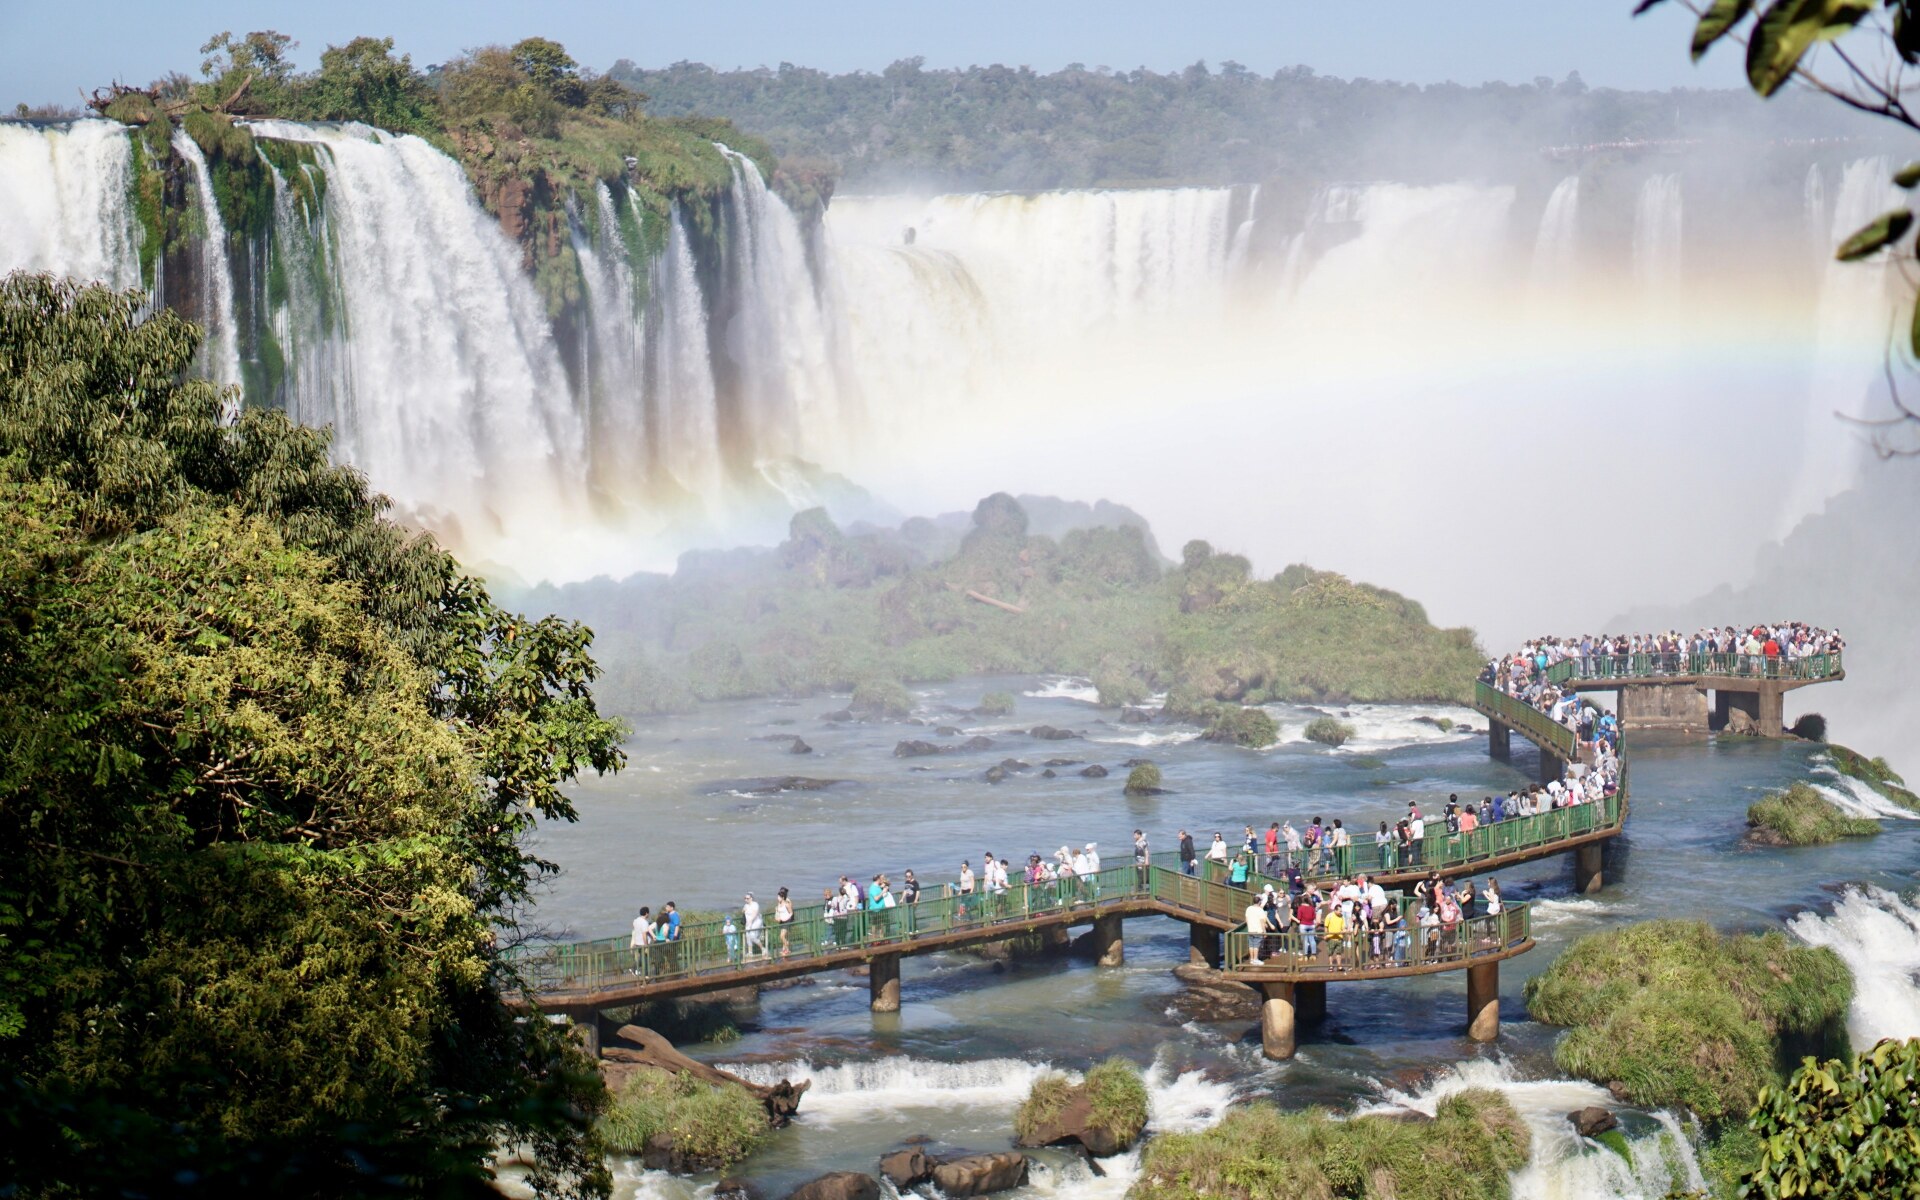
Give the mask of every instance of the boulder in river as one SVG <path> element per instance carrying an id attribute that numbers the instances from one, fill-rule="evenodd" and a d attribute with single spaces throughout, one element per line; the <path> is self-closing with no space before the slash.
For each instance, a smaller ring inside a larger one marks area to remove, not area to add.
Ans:
<path id="1" fill-rule="evenodd" d="M 792 792 L 812 792 L 823 791 L 849 781 L 796 776 L 781 776 L 719 782 L 706 788 L 708 794 L 724 794 L 735 793 L 748 796 L 769 796 Z"/>
<path id="2" fill-rule="evenodd" d="M 933 1166 L 932 1182 L 948 1197 L 967 1197 L 985 1195 L 1018 1187 L 1028 1183 L 1029 1161 L 1025 1154 L 1009 1151 L 942 1159 Z"/>
<path id="3" fill-rule="evenodd" d="M 974 735 L 961 744 L 959 748 L 968 751 L 977 751 L 991 749 L 995 744 L 991 738 L 983 735 Z"/>
<path id="4" fill-rule="evenodd" d="M 765 1200 L 758 1187 L 746 1180 L 736 1177 L 721 1179 L 716 1185 L 711 1200 Z"/>
<path id="5" fill-rule="evenodd" d="M 897 742 L 893 752 L 895 757 L 907 758 L 929 756 L 944 753 L 946 748 L 923 740 L 913 739 Z"/>
<path id="6" fill-rule="evenodd" d="M 711 1085 L 732 1084 L 742 1087 L 761 1101 L 772 1127 L 781 1128 L 789 1123 L 811 1081 L 794 1082 L 784 1079 L 772 1085 L 758 1084 L 692 1059 L 681 1053 L 664 1037 L 650 1029 L 634 1025 L 623 1025 L 615 1033 L 612 1042 L 601 1049 L 601 1069 L 610 1087 L 617 1089 L 621 1081 L 634 1070 L 660 1070 L 674 1076 L 685 1074 L 699 1082 Z"/>
<path id="7" fill-rule="evenodd" d="M 1009 758 L 1002 761 L 999 765 L 1007 771 L 1019 771 L 1031 769 L 1031 764 L 1025 762 L 1014 758 Z"/>
<path id="8" fill-rule="evenodd" d="M 848 723 L 854 721 L 854 715 L 850 709 L 842 709 L 821 714 L 820 719 L 827 722 L 840 723 Z"/>
<path id="9" fill-rule="evenodd" d="M 1237 1022 L 1259 1020 L 1262 996 L 1249 986 L 1226 978 L 1223 972 L 1203 964 L 1187 963 L 1174 967 L 1173 974 L 1186 986 L 1171 999 L 1172 1007 L 1185 1019 L 1207 1022 Z"/>
<path id="10" fill-rule="evenodd" d="M 960 735 L 961 730 L 953 726 L 947 725 L 943 725 L 936 728 L 935 732 L 938 736 L 949 737 L 956 737 Z"/>
<path id="11" fill-rule="evenodd" d="M 1118 721 L 1122 724 L 1149 724 L 1156 718 L 1153 710 L 1129 706 L 1121 709 Z"/>
<path id="12" fill-rule="evenodd" d="M 788 749 L 789 753 L 798 755 L 811 754 L 814 749 L 802 739 L 795 737 Z"/>
<path id="13" fill-rule="evenodd" d="M 1069 730 L 1058 729 L 1049 725 L 1039 725 L 1028 731 L 1031 737 L 1042 740 L 1066 740 L 1080 736 Z"/>
<path id="14" fill-rule="evenodd" d="M 1003 765 L 995 765 L 987 769 L 983 777 L 988 784 L 999 784 L 1007 778 L 1009 773 Z"/>
<path id="15" fill-rule="evenodd" d="M 1082 760 L 1063 758 L 1054 758 L 1046 761 L 1043 766 L 1054 768 L 1073 766 L 1081 765 Z"/>
<path id="16" fill-rule="evenodd" d="M 1040 777 L 1050 779 L 1057 777 L 1057 772 L 1050 768 L 1042 770 Z"/>
<path id="17" fill-rule="evenodd" d="M 1583 1138 L 1595 1138 L 1618 1127 L 1617 1117 L 1609 1110 L 1599 1106 L 1588 1106 L 1568 1114 L 1568 1118 Z"/>
<path id="18" fill-rule="evenodd" d="M 880 1176 L 902 1193 L 933 1178 L 934 1160 L 918 1147 L 910 1146 L 889 1153 L 879 1160 L 878 1167 Z"/>
<path id="19" fill-rule="evenodd" d="M 1105 766 L 1096 763 L 1088 766 L 1077 773 L 1081 776 L 1088 778 L 1105 778 L 1110 774 Z"/>
<path id="20" fill-rule="evenodd" d="M 872 1176 L 857 1172 L 839 1171 L 823 1175 L 798 1187 L 788 1195 L 787 1200 L 878 1200 L 880 1193 L 879 1182 Z"/>

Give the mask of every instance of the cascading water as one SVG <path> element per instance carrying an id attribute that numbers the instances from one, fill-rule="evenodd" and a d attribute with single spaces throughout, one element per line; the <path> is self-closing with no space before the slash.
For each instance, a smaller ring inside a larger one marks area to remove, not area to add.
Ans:
<path id="1" fill-rule="evenodd" d="M 1569 176 L 1558 184 L 1548 198 L 1535 240 L 1530 275 L 1531 288 L 1537 294 L 1564 294 L 1565 280 L 1572 278 L 1578 267 L 1576 235 L 1577 231 L 1580 181 L 1578 176 Z"/>
<path id="2" fill-rule="evenodd" d="M 1682 279 L 1683 197 L 1680 175 L 1668 173 L 1649 176 L 1641 186 L 1635 208 L 1632 251 L 1635 274 L 1649 300 L 1668 303 L 1675 299 Z"/>
<path id="3" fill-rule="evenodd" d="M 106 120 L 82 120 L 58 127 L 0 123 L 0 270 L 51 271 L 121 289 L 140 286 L 137 235 L 131 212 L 132 149 L 122 127 Z"/>
<path id="4" fill-rule="evenodd" d="M 724 474 L 715 403 L 716 392 L 710 352 L 706 301 L 702 294 L 695 260 L 682 214 L 676 206 L 671 215 L 664 251 L 654 265 L 652 337 L 647 367 L 648 390 L 654 405 L 653 431 L 659 453 L 659 468 L 693 496 L 712 498 L 722 495 Z"/>
<path id="5" fill-rule="evenodd" d="M 1801 913 L 1789 923 L 1790 931 L 1811 945 L 1828 947 L 1840 956 L 1853 975 L 1855 990 L 1848 1018 L 1849 1039 L 1856 1051 L 1869 1048 L 1884 1038 L 1920 1038 L 1920 906 L 1886 889 L 1870 886 L 1846 889 L 1830 914 Z"/>
<path id="6" fill-rule="evenodd" d="M 211 173 L 206 158 L 197 143 L 182 130 L 173 132 L 172 149 L 186 161 L 192 174 L 195 209 L 201 224 L 201 236 L 196 243 L 200 259 L 196 272 L 199 294 L 199 314 L 207 329 L 203 353 L 207 374 L 221 386 L 238 385 L 241 380 L 232 273 L 225 225 L 218 204 Z"/>

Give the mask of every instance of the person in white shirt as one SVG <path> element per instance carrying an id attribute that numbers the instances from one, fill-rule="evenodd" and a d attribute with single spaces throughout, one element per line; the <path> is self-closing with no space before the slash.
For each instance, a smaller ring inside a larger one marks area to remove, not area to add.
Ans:
<path id="1" fill-rule="evenodd" d="M 1257 897 L 1245 910 L 1244 916 L 1248 941 L 1248 965 L 1261 965 L 1260 952 L 1266 931 L 1266 911 Z"/>
<path id="2" fill-rule="evenodd" d="M 1224 864 L 1228 861 L 1229 855 L 1227 846 L 1220 833 L 1216 832 L 1206 856 L 1208 860 Z"/>
<path id="3" fill-rule="evenodd" d="M 1410 822 L 1411 852 L 1411 865 L 1418 865 L 1422 862 L 1424 847 L 1423 841 L 1425 829 L 1423 818 L 1416 813 Z"/>
<path id="4" fill-rule="evenodd" d="M 1369 882 L 1365 890 L 1365 898 L 1369 909 L 1376 913 L 1384 913 L 1387 906 L 1387 897 L 1383 887 L 1376 882 Z"/>
<path id="5" fill-rule="evenodd" d="M 757 954 L 762 957 L 767 957 L 767 947 L 764 931 L 764 922 L 761 908 L 755 900 L 752 893 L 745 893 L 742 912 L 745 938 L 745 956 L 750 958 Z"/>
<path id="6" fill-rule="evenodd" d="M 636 949 L 649 945 L 653 940 L 653 924 L 650 918 L 650 908 L 642 906 L 632 924 L 630 947 Z"/>
<path id="7" fill-rule="evenodd" d="M 1090 842 L 1085 845 L 1085 853 L 1088 864 L 1089 873 L 1098 873 L 1101 868 L 1100 862 L 1095 843 Z"/>

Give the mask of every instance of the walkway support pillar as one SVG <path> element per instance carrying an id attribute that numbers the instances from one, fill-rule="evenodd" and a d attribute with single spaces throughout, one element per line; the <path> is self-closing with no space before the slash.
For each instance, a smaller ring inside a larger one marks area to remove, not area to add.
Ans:
<path id="1" fill-rule="evenodd" d="M 1470 965 L 1467 972 L 1468 1016 L 1467 1036 L 1472 1041 L 1486 1043 L 1497 1041 L 1499 1033 L 1499 1002 L 1498 961 Z"/>
<path id="2" fill-rule="evenodd" d="M 1326 1015 L 1326 1004 L 1327 984 L 1323 981 L 1307 981 L 1295 984 L 1296 1017 L 1301 1022 L 1312 1022 L 1323 1020 Z"/>
<path id="3" fill-rule="evenodd" d="M 1069 928 L 1063 924 L 1041 926 L 1037 931 L 1043 951 L 1062 950 L 1070 946 L 1072 938 Z"/>
<path id="4" fill-rule="evenodd" d="M 600 1052 L 600 1020 L 598 1011 L 589 1010 L 583 1014 L 579 1013 L 571 1014 L 569 1018 L 574 1027 L 579 1031 L 579 1038 L 582 1048 L 590 1058 L 598 1059 Z"/>
<path id="5" fill-rule="evenodd" d="M 1769 738 L 1781 738 L 1785 737 L 1784 716 L 1784 690 L 1777 684 L 1761 684 L 1758 694 L 1758 706 L 1759 710 L 1757 723 L 1759 736 Z"/>
<path id="6" fill-rule="evenodd" d="M 1211 967 L 1219 967 L 1221 958 L 1221 934 L 1217 929 L 1195 922 L 1190 922 L 1190 962 Z"/>
<path id="7" fill-rule="evenodd" d="M 1504 761 L 1511 758 L 1511 731 L 1509 726 L 1496 719 L 1490 719 L 1488 731 L 1489 747 L 1488 752 L 1490 757 Z"/>
<path id="8" fill-rule="evenodd" d="M 875 956 L 870 963 L 869 981 L 870 985 L 871 1011 L 879 1013 L 894 1013 L 900 1010 L 900 954 L 893 953 Z"/>
<path id="9" fill-rule="evenodd" d="M 1288 981 L 1260 984 L 1264 997 L 1261 1007 L 1261 1027 L 1262 1049 L 1265 1057 L 1274 1060 L 1285 1060 L 1293 1057 L 1296 1047 L 1295 1019 L 1295 984 Z"/>
<path id="10" fill-rule="evenodd" d="M 1124 964 L 1124 944 L 1122 932 L 1122 917 L 1116 913 L 1095 918 L 1092 930 L 1093 947 L 1099 966 L 1106 967 L 1118 966 Z"/>
<path id="11" fill-rule="evenodd" d="M 1556 754 L 1543 748 L 1540 752 L 1539 761 L 1539 782 L 1545 784 L 1561 778 L 1566 770 L 1566 762 Z"/>
<path id="12" fill-rule="evenodd" d="M 1575 854 L 1575 889 L 1578 894 L 1589 894 L 1600 891 L 1604 883 L 1603 868 L 1604 844 L 1600 842 L 1590 842 L 1577 847 Z"/>

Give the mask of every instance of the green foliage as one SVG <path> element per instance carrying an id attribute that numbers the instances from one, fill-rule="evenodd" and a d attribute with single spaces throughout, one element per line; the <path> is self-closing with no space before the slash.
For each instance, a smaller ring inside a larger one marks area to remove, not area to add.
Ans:
<path id="1" fill-rule="evenodd" d="M 702 1170 L 722 1168 L 742 1160 L 767 1138 L 769 1131 L 766 1110 L 754 1095 L 736 1084 L 707 1085 L 684 1072 L 674 1077 L 663 1071 L 648 1069 L 635 1072 L 597 1124 L 596 1131 L 603 1144 L 614 1152 L 639 1155 L 654 1135 L 664 1133 L 690 1166 Z"/>
<path id="2" fill-rule="evenodd" d="M 1798 718 L 1789 731 L 1793 736 L 1810 741 L 1823 742 L 1827 740 L 1827 721 L 1821 713 L 1807 713 Z"/>
<path id="3" fill-rule="evenodd" d="M 587 630 L 506 614 L 438 548 L 393 524 L 361 478 L 328 462 L 325 435 L 257 410 L 225 425 L 220 391 L 187 375 L 200 334 L 169 311 L 142 319 L 143 297 L 16 274 L 0 283 L 0 698 L 0 1106 L 16 1118 L 0 1150 L 0 1172 L 28 1192 L 168 1189 L 186 1169 L 216 1190 L 357 1191 L 367 1172 L 401 1181 L 479 1179 L 497 1140 L 526 1144 L 541 1192 L 600 1193 L 608 1180 L 586 1131 L 602 1092 L 588 1062 L 545 1021 L 517 1021 L 500 994 L 515 984 L 497 948 L 543 865 L 518 844 L 539 817 L 572 819 L 563 786 L 585 771 L 617 768 L 621 730 L 595 712 Z"/>
<path id="4" fill-rule="evenodd" d="M 1356 734 L 1352 725 L 1330 717 L 1321 716 L 1308 723 L 1303 735 L 1309 740 L 1335 748 L 1342 746 Z"/>
<path id="5" fill-rule="evenodd" d="M 1209 741 L 1258 749 L 1272 745 L 1279 738 L 1279 724 L 1262 709 L 1232 704 L 1207 703 L 1201 706 L 1197 718 L 1205 727 L 1202 736 Z"/>
<path id="6" fill-rule="evenodd" d="M 1805 1059 L 1786 1084 L 1763 1089 L 1749 1125 L 1759 1142 L 1756 1167 L 1747 1180 L 1741 1194 L 1771 1198 L 1823 1195 L 1904 1196 L 1920 1191 L 1920 1051 L 1920 1041 L 1885 1040 L 1854 1061 Z"/>
<path id="7" fill-rule="evenodd" d="M 1829 743 L 1825 751 L 1828 762 L 1841 774 L 1866 783 L 1886 798 L 1913 810 L 1920 811 L 1920 797 L 1906 787 L 1902 778 L 1892 770 L 1883 757 L 1868 758 L 1842 745 Z"/>
<path id="8" fill-rule="evenodd" d="M 1124 790 L 1129 794 L 1151 794 L 1161 788 L 1162 774 L 1158 766 L 1150 762 L 1143 762 L 1130 769 Z"/>
<path id="9" fill-rule="evenodd" d="M 1140 1069 L 1129 1060 L 1114 1056 L 1087 1070 L 1083 1086 L 1091 1102 L 1090 1125 L 1111 1135 L 1122 1148 L 1130 1146 L 1144 1130 L 1149 1114 L 1149 1098 Z"/>
<path id="10" fill-rule="evenodd" d="M 889 680 L 869 680 L 856 687 L 849 704 L 849 709 L 858 716 L 876 719 L 902 719 L 910 715 L 913 707 L 913 696 L 900 682 Z"/>
<path id="11" fill-rule="evenodd" d="M 1546 972 L 1528 981 L 1525 994 L 1529 1011 L 1538 1021 L 1574 1027 L 1555 1049 L 1559 1067 L 1596 1083 L 1622 1083 L 1631 1102 L 1649 1107 L 1682 1105 L 1712 1121 L 1748 1111 L 1761 1087 L 1777 1078 L 1776 1062 L 1782 1039 L 1832 1037 L 1852 996 L 1851 975 L 1831 950 L 1794 945 L 1781 933 L 1723 936 L 1701 921 L 1659 920 L 1589 935 L 1571 945 Z"/>
<path id="12" fill-rule="evenodd" d="M 984 694 L 976 711 L 982 716 L 1001 717 L 1012 715 L 1015 710 L 1015 699 L 1010 692 L 997 691 Z"/>
<path id="13" fill-rule="evenodd" d="M 1882 831 L 1879 822 L 1869 818 L 1849 817 L 1805 782 L 1795 782 L 1790 787 L 1770 793 L 1750 807 L 1747 814 L 1748 824 L 1761 834 L 1762 839 L 1774 844 L 1793 846 L 1823 845 L 1847 837 L 1875 836 Z"/>
<path id="14" fill-rule="evenodd" d="M 1014 1129 L 1017 1140 L 1030 1142 L 1035 1134 L 1054 1121 L 1075 1098 L 1079 1090 L 1065 1074 L 1053 1070 L 1037 1076 L 1030 1088 L 1029 1094 L 1016 1111 L 1014 1119 Z"/>
<path id="15" fill-rule="evenodd" d="M 1134 1200 L 1188 1200 L 1201 1195 L 1230 1200 L 1291 1200 L 1295 1197 L 1394 1197 L 1398 1200 L 1504 1200 L 1509 1195 L 1508 1174 L 1526 1162 L 1531 1140 L 1526 1125 L 1503 1095 L 1487 1089 L 1468 1089 L 1441 1100 L 1433 1122 L 1413 1123 L 1375 1115 L 1338 1120 L 1321 1108 L 1289 1113 L 1264 1100 L 1233 1108 L 1219 1124 L 1201 1133 L 1161 1133 L 1146 1146 L 1140 1180 L 1129 1194 Z"/>
<path id="16" fill-rule="evenodd" d="M 392 38 L 356 37 L 342 46 L 329 46 L 321 55 L 319 70 L 301 84 L 296 107 L 304 118 L 314 120 L 359 121 L 381 129 L 430 137 L 439 129 L 437 96 L 412 65 L 409 54 L 394 58 Z"/>

